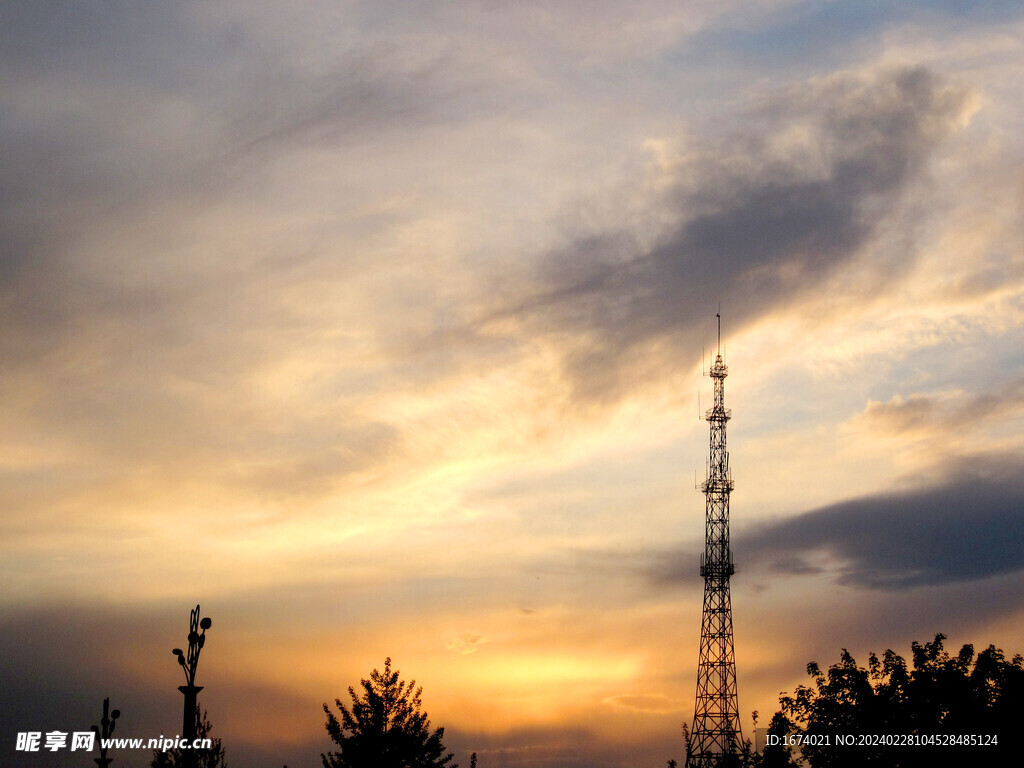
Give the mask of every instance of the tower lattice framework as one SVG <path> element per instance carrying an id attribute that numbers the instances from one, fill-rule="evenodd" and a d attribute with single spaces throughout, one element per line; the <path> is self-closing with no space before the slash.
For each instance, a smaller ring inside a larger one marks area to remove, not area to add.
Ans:
<path id="1" fill-rule="evenodd" d="M 730 494 L 733 488 L 726 441 L 726 426 L 732 412 L 724 406 L 724 381 L 729 372 L 720 352 L 720 318 L 719 314 L 719 350 L 709 372 L 714 384 L 714 405 L 704 414 L 710 426 L 710 458 L 707 478 L 702 487 L 706 500 L 705 550 L 701 559 L 700 571 L 704 581 L 703 610 L 694 715 L 687 758 L 687 768 L 706 768 L 716 765 L 721 755 L 741 750 L 742 738 L 739 718 L 730 588 L 730 577 L 735 571 L 730 548 Z"/>

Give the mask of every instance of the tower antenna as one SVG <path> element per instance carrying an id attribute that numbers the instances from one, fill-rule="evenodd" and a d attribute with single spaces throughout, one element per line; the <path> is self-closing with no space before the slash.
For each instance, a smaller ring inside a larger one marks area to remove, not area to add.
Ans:
<path id="1" fill-rule="evenodd" d="M 708 768 L 719 765 L 725 755 L 741 752 L 742 736 L 739 715 L 731 604 L 730 579 L 735 570 L 730 549 L 730 494 L 733 488 L 726 441 L 726 426 L 732 412 L 724 407 L 724 380 L 729 373 L 721 355 L 721 313 L 717 313 L 719 349 L 709 374 L 714 381 L 714 404 L 705 414 L 710 426 L 710 449 L 706 480 L 700 488 L 706 496 L 705 550 L 701 558 L 700 573 L 704 580 L 704 595 L 694 717 L 687 753 L 686 768 Z"/>

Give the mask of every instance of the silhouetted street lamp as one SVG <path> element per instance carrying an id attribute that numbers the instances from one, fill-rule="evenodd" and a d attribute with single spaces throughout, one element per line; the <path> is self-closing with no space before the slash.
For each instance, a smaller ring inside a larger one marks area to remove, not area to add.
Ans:
<path id="1" fill-rule="evenodd" d="M 114 759 L 107 757 L 107 748 L 104 742 L 109 739 L 114 730 L 116 719 L 120 716 L 120 712 L 116 709 L 109 713 L 109 698 L 105 698 L 103 704 L 103 715 L 100 726 L 93 725 L 92 730 L 96 735 L 99 742 L 100 757 L 93 759 L 100 768 L 107 768 Z"/>
<path id="2" fill-rule="evenodd" d="M 184 671 L 187 684 L 178 688 L 184 694 L 184 704 L 182 736 L 186 746 L 181 749 L 183 765 L 187 768 L 195 768 L 197 764 L 197 757 L 193 748 L 193 743 L 197 736 L 197 696 L 202 687 L 194 684 L 199 655 L 205 643 L 205 631 L 211 627 L 212 621 L 204 616 L 200 622 L 199 615 L 200 607 L 197 603 L 196 608 L 191 611 L 187 658 L 181 649 L 175 648 L 173 652 Z"/>

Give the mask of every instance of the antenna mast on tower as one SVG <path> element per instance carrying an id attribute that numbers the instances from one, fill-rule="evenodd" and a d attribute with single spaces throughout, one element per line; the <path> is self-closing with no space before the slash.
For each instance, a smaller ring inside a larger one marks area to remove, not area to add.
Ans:
<path id="1" fill-rule="evenodd" d="M 721 353 L 721 312 L 716 315 L 718 322 L 718 351 L 708 374 L 714 381 L 714 404 L 704 415 L 710 426 L 710 455 L 707 478 L 702 487 L 706 500 L 705 550 L 701 558 L 700 572 L 704 580 L 704 596 L 694 718 L 687 753 L 686 768 L 709 768 L 718 764 L 720 756 L 741 750 L 742 736 L 739 719 L 730 588 L 730 577 L 735 571 L 730 548 L 730 494 L 733 489 L 726 440 L 726 425 L 732 412 L 724 407 L 724 380 L 729 374 Z"/>

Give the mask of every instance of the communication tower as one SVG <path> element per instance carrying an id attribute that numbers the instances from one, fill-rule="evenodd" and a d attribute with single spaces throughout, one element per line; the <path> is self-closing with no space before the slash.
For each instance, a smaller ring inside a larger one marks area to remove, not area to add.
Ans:
<path id="1" fill-rule="evenodd" d="M 721 317 L 718 313 L 718 349 L 709 373 L 714 382 L 714 404 L 704 415 L 710 426 L 710 456 L 707 478 L 701 488 L 706 497 L 705 549 L 701 559 L 700 571 L 704 581 L 703 613 L 697 678 L 695 712 L 688 745 L 687 768 L 708 768 L 717 764 L 722 755 L 741 750 L 742 738 L 739 718 L 730 588 L 730 578 L 735 570 L 731 554 L 729 521 L 730 497 L 733 486 L 726 443 L 726 426 L 732 412 L 724 407 L 724 380 L 729 373 L 721 352 Z"/>

